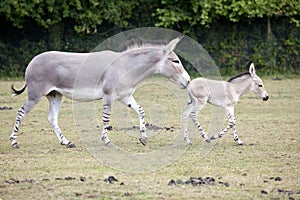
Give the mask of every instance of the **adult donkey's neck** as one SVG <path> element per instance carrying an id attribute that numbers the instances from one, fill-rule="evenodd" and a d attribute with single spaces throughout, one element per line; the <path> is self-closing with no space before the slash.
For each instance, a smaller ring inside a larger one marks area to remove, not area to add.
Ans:
<path id="1" fill-rule="evenodd" d="M 147 49 L 135 50 L 128 52 L 120 58 L 119 62 L 117 67 L 125 67 L 121 71 L 119 75 L 120 80 L 121 82 L 126 81 L 127 85 L 135 85 L 139 83 L 153 74 L 158 71 L 159 65 L 163 58 L 162 55 L 162 50 L 155 48 L 157 49 L 145 48 Z"/>

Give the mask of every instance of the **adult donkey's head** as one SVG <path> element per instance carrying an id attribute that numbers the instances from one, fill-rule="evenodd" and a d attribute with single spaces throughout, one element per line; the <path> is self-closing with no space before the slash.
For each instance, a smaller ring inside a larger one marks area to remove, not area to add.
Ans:
<path id="1" fill-rule="evenodd" d="M 190 81 L 190 77 L 188 73 L 185 70 L 179 58 L 175 53 L 174 51 L 173 51 L 182 38 L 182 36 L 179 36 L 168 43 L 163 49 L 164 57 L 159 64 L 159 65 L 158 73 L 160 73 L 171 81 L 179 85 L 182 89 L 186 88 Z"/>

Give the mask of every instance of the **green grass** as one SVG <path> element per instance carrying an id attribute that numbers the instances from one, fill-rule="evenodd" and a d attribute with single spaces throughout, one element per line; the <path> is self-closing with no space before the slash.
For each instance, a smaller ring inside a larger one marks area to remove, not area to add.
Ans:
<path id="1" fill-rule="evenodd" d="M 0 110 L 0 199 L 130 199 L 279 199 L 300 198 L 300 177 L 300 79 L 284 79 L 280 81 L 275 81 L 270 79 L 265 80 L 265 84 L 270 96 L 269 101 L 263 102 L 252 93 L 242 97 L 236 108 L 237 129 L 239 136 L 247 145 L 239 146 L 233 142 L 232 135 L 228 133 L 215 144 L 207 156 L 201 155 L 201 149 L 205 148 L 203 141 L 190 121 L 190 132 L 193 143 L 181 157 L 168 165 L 146 173 L 132 173 L 125 170 L 119 170 L 109 166 L 106 162 L 96 158 L 87 151 L 80 133 L 76 129 L 77 122 L 72 118 L 72 100 L 64 99 L 60 115 L 60 125 L 66 137 L 78 146 L 74 149 L 68 149 L 60 145 L 47 120 L 48 103 L 46 99 L 42 100 L 25 119 L 21 125 L 18 140 L 21 149 L 14 150 L 10 148 L 9 137 L 13 126 L 17 111 L 26 98 L 26 94 L 16 97 L 11 97 L 10 90 L 11 81 L 0 81 L 0 107 L 12 107 L 12 110 Z M 136 115 L 118 102 L 114 106 L 112 123 L 113 129 L 109 134 L 111 140 L 119 147 L 133 153 L 147 153 L 159 150 L 171 141 L 175 134 L 181 131 L 181 111 L 188 100 L 184 90 L 176 90 L 175 95 L 169 87 L 156 84 L 147 84 L 138 88 L 135 95 L 137 100 L 144 108 L 147 114 L 146 121 L 155 125 L 169 127 L 174 126 L 174 132 L 163 130 L 147 132 L 150 136 L 147 147 L 143 147 L 138 141 L 139 134 L 137 130 L 120 130 L 139 124 Z M 191 176 L 196 177 L 212 176 L 220 181 L 229 183 L 229 187 L 221 185 L 209 186 L 202 186 L 183 185 L 169 186 L 168 182 L 172 179 L 188 180 Z M 200 121 L 206 131 L 210 127 L 212 107 L 208 104 L 200 114 Z M 103 180 L 109 176 L 115 176 L 119 181 L 111 185 Z M 279 192 L 278 189 L 294 192 L 290 195 L 285 192 Z M 10 179 L 18 180 L 19 183 L 7 183 Z M 270 177 L 280 177 L 282 181 L 276 181 Z M 98 119 L 102 119 L 100 110 L 98 112 Z M 16 82 L 17 87 L 21 86 L 23 82 Z M 95 139 L 100 143 L 100 134 L 96 133 L 99 137 Z M 65 177 L 75 177 L 71 180 L 66 180 Z M 85 177 L 86 181 L 81 181 L 79 177 Z M 261 194 L 262 189 L 269 194 Z M 155 83 L 157 78 L 149 80 Z M 101 103 L 95 106 L 100 109 Z M 220 109 L 221 116 L 225 116 Z"/>

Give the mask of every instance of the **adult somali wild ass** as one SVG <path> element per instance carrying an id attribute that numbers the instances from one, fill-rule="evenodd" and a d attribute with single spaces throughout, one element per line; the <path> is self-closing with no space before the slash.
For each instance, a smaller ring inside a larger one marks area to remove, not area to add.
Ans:
<path id="1" fill-rule="evenodd" d="M 249 71 L 238 75 L 229 79 L 228 82 L 222 81 L 212 80 L 204 78 L 197 78 L 191 81 L 187 88 L 188 93 L 191 101 L 188 106 L 183 115 L 184 139 L 188 144 L 192 144 L 188 134 L 188 118 L 190 117 L 199 130 L 202 137 L 206 139 L 207 143 L 211 140 L 216 139 L 222 137 L 231 127 L 233 130 L 233 135 L 234 141 L 240 145 L 244 144 L 239 138 L 236 132 L 236 122 L 234 114 L 234 107 L 237 103 L 240 97 L 241 96 L 249 92 L 253 92 L 265 101 L 267 101 L 269 97 L 267 92 L 264 87 L 262 79 L 256 75 L 256 71 L 253 63 L 251 63 Z M 219 133 L 209 138 L 202 128 L 197 118 L 199 111 L 205 106 L 206 102 L 216 106 L 222 107 L 226 111 L 229 122 L 226 128 L 225 128 Z"/>
<path id="2" fill-rule="evenodd" d="M 90 53 L 71 53 L 51 51 L 43 53 L 34 57 L 27 67 L 25 75 L 25 85 L 18 91 L 12 86 L 13 93 L 16 95 L 22 94 L 28 86 L 28 97 L 24 104 L 18 111 L 14 127 L 10 139 L 12 148 L 19 148 L 16 140 L 21 122 L 27 113 L 40 101 L 43 96 L 46 96 L 49 101 L 50 106 L 48 116 L 48 120 L 62 145 L 66 145 L 67 148 L 74 148 L 75 144 L 67 140 L 63 135 L 58 123 L 58 119 L 59 111 L 61 106 L 62 96 L 78 101 L 90 101 L 102 99 L 103 103 L 102 118 L 103 125 L 101 138 L 106 145 L 110 143 L 107 133 L 109 126 L 112 104 L 114 100 L 118 100 L 134 110 L 138 115 L 140 123 L 141 143 L 145 146 L 147 137 L 144 119 L 145 114 L 143 109 L 135 100 L 133 96 L 136 85 L 154 73 L 159 73 L 178 85 L 182 88 L 186 88 L 190 81 L 190 78 L 177 55 L 173 51 L 182 37 L 178 37 L 169 42 L 167 45 L 156 45 L 148 43 L 137 42 L 121 52 L 108 51 L 108 50 Z"/>

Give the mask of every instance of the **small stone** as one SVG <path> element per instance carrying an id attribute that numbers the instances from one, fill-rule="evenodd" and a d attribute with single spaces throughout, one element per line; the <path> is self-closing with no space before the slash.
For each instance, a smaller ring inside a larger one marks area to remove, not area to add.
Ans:
<path id="1" fill-rule="evenodd" d="M 82 196 L 82 193 L 80 193 L 76 192 L 75 195 L 77 197 Z"/>
<path id="2" fill-rule="evenodd" d="M 104 181 L 109 183 L 112 184 L 114 183 L 112 182 L 116 182 L 119 180 L 117 179 L 113 176 L 109 176 L 106 180 L 105 178 Z"/>
<path id="3" fill-rule="evenodd" d="M 264 190 L 261 190 L 261 193 L 264 194 L 268 194 L 268 192 Z"/>
<path id="4" fill-rule="evenodd" d="M 168 185 L 176 185 L 175 179 L 174 181 L 173 179 L 169 181 Z"/>
<path id="5" fill-rule="evenodd" d="M 80 176 L 80 181 L 84 182 L 85 180 L 86 182 L 86 178 L 82 176 Z"/>
<path id="6" fill-rule="evenodd" d="M 243 173 L 242 176 L 247 176 L 247 173 Z"/>
<path id="7" fill-rule="evenodd" d="M 278 177 L 277 178 L 276 176 L 275 181 L 282 181 L 282 178 Z"/>
<path id="8" fill-rule="evenodd" d="M 65 177 L 65 180 L 73 180 L 77 178 L 73 177 L 67 176 L 69 177 Z"/>

